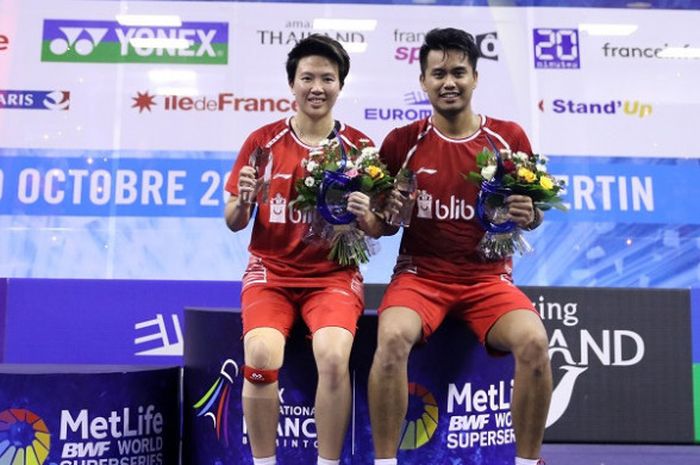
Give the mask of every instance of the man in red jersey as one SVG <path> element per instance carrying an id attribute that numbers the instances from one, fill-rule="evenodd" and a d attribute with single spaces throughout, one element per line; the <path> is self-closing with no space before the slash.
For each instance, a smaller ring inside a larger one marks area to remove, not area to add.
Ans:
<path id="1" fill-rule="evenodd" d="M 532 153 L 530 143 L 521 127 L 512 122 L 496 120 L 473 112 L 471 102 L 478 80 L 476 69 L 478 49 L 471 35 L 461 30 L 448 28 L 429 31 L 420 50 L 421 75 L 419 80 L 434 109 L 433 117 L 393 130 L 386 138 L 380 152 L 392 173 L 405 166 L 417 174 L 418 197 L 410 227 L 404 230 L 394 274 L 379 309 L 378 345 L 373 361 L 369 383 L 369 399 L 376 465 L 395 465 L 402 421 L 407 411 L 408 395 L 407 362 L 412 347 L 430 336 L 448 314 L 464 320 L 491 352 L 512 352 L 515 362 L 512 415 L 516 439 L 516 465 L 534 465 L 538 463 L 552 388 L 547 335 L 539 315 L 528 298 L 512 282 L 511 259 L 486 262 L 479 256 L 478 245 L 485 233 L 474 214 L 479 187 L 465 181 L 461 174 L 477 170 L 475 156 L 485 147 Z M 542 222 L 542 214 L 527 196 L 511 195 L 507 200 L 509 218 L 526 230 L 536 227 Z M 396 232 L 387 226 L 385 235 Z"/>
<path id="2" fill-rule="evenodd" d="M 322 140 L 336 138 L 346 149 L 370 142 L 363 133 L 333 119 L 332 110 L 349 70 L 349 55 L 338 42 L 322 35 L 313 35 L 301 41 L 289 52 L 286 66 L 288 81 L 298 107 L 295 116 L 265 126 L 253 132 L 244 142 L 225 188 L 232 194 L 226 206 L 225 216 L 228 227 L 235 232 L 245 228 L 257 206 L 249 249 L 250 261 L 243 277 L 242 310 L 245 363 L 242 402 L 254 465 L 274 465 L 276 461 L 276 435 L 279 418 L 277 371 L 282 366 L 285 341 L 297 316 L 301 316 L 312 334 L 312 347 L 318 370 L 318 382 L 315 403 L 315 417 L 319 452 L 318 465 L 338 465 L 350 414 L 351 396 L 348 362 L 357 322 L 364 306 L 362 277 L 356 267 L 342 266 L 326 258 L 330 249 L 303 241 L 311 215 L 290 207 L 290 202 L 296 198 L 295 181 L 306 176 L 301 162 Z M 380 235 L 382 224 L 369 209 L 369 198 L 359 191 L 349 195 L 347 209 L 354 214 L 361 229 L 373 236 Z M 269 153 L 269 160 L 257 172 L 250 154 L 261 150 Z"/>

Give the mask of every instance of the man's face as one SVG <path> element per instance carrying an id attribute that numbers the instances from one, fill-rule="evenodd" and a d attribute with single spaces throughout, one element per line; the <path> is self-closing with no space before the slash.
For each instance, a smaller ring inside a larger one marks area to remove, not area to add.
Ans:
<path id="1" fill-rule="evenodd" d="M 338 65 L 324 57 L 314 55 L 305 57 L 299 60 L 294 80 L 291 86 L 292 91 L 299 108 L 299 111 L 314 119 L 325 116 L 330 113 L 336 101 L 341 89 L 338 70 Z"/>
<path id="2" fill-rule="evenodd" d="M 473 69 L 466 55 L 456 50 L 448 50 L 446 54 L 438 50 L 430 50 L 427 56 L 425 73 L 421 75 L 420 80 L 423 89 L 427 94 L 436 112 L 445 115 L 456 115 L 470 108 L 472 95 L 478 79 L 478 75 Z"/>

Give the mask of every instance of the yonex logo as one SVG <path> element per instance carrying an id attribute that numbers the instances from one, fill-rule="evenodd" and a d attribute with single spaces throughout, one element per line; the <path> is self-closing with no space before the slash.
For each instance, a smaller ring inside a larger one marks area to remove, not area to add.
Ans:
<path id="1" fill-rule="evenodd" d="M 181 26 L 175 27 L 148 26 L 128 27 L 114 21 L 72 20 L 49 20 L 44 21 L 42 44 L 42 61 L 110 63 L 177 63 L 200 64 L 226 64 L 228 60 L 228 23 L 218 22 L 184 22 Z"/>
<path id="2" fill-rule="evenodd" d="M 63 55 L 72 49 L 79 55 L 86 56 L 92 53 L 108 32 L 108 28 L 88 28 L 66 27 L 59 28 L 64 37 L 58 37 L 50 41 L 49 46 L 52 53 L 56 55 Z"/>

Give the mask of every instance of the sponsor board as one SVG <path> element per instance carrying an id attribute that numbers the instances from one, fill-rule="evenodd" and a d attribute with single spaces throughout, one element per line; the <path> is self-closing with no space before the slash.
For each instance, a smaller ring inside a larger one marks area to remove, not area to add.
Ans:
<path id="1" fill-rule="evenodd" d="M 228 60 L 228 42 L 229 34 L 228 23 L 220 22 L 184 22 L 179 26 L 125 26 L 116 21 L 57 19 L 45 19 L 43 25 L 41 59 L 45 62 L 108 63 L 160 63 L 183 64 L 226 64 Z"/>
<path id="2" fill-rule="evenodd" d="M 689 293 L 685 290 L 651 290 L 555 288 L 523 288 L 543 318 L 550 340 L 550 355 L 554 379 L 554 390 L 544 439 L 556 442 L 599 442 L 688 443 L 693 441 L 693 424 L 690 338 L 690 310 Z"/>
<path id="3" fill-rule="evenodd" d="M 111 364 L 136 365 L 175 365 L 181 363 L 183 350 L 183 308 L 188 305 L 219 306 L 238 306 L 241 283 L 220 281 L 79 280 L 19 279 L 3 279 L 7 290 L 6 326 L 3 335 L 6 346 L 4 361 L 8 363 Z M 26 328 L 32 328 L 32 344 L 26 344 Z M 76 350 L 76 342 L 81 350 Z"/>
<path id="4" fill-rule="evenodd" d="M 399 459 L 404 464 L 453 463 L 466 455 L 483 457 L 482 464 L 511 465 L 514 452 L 514 438 L 510 413 L 512 378 L 512 362 L 508 357 L 495 359 L 486 365 L 487 354 L 461 325 L 447 323 L 426 346 L 413 351 L 409 368 L 409 409 L 401 431 Z M 242 381 L 239 368 L 244 357 L 241 339 L 229 335 L 241 333 L 240 313 L 230 309 L 190 309 L 185 311 L 185 434 L 192 439 L 185 444 L 184 462 L 206 465 L 220 463 L 251 464 L 248 438 L 240 403 Z M 291 463 L 311 462 L 316 459 L 317 447 L 314 413 L 314 395 L 317 379 L 311 347 L 307 343 L 307 329 L 297 324 L 288 342 L 279 383 L 280 417 L 277 432 L 278 457 Z M 363 316 L 360 321 L 351 361 L 351 382 L 354 390 L 350 426 L 341 460 L 348 463 L 369 463 L 372 459 L 371 432 L 366 398 L 368 373 L 376 343 L 376 316 Z"/>
<path id="5" fill-rule="evenodd" d="M 179 368 L 167 368 L 152 370 L 140 370 L 115 367 L 79 367 L 35 365 L 31 366 L 3 365 L 0 370 L 0 463 L 47 465 L 55 464 L 70 465 L 97 463 L 165 465 L 178 462 L 180 416 L 179 411 Z"/>

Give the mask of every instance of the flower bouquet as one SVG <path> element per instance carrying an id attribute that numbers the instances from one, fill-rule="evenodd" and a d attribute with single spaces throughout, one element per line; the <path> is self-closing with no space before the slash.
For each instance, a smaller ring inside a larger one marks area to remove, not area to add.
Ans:
<path id="1" fill-rule="evenodd" d="M 512 194 L 523 195 L 531 198 L 535 208 L 544 211 L 553 208 L 565 211 L 560 194 L 565 185 L 564 181 L 557 180 L 547 172 L 548 157 L 538 154 L 529 154 L 507 150 L 493 152 L 485 148 L 476 156 L 476 163 L 479 171 L 469 173 L 467 178 L 481 187 L 477 204 L 476 215 L 486 232 L 480 243 L 480 252 L 486 260 L 497 260 L 512 256 L 516 251 L 522 254 L 530 252 L 532 248 L 523 237 L 521 230 L 515 222 L 509 220 L 505 199 Z"/>
<path id="2" fill-rule="evenodd" d="M 347 198 L 352 192 L 359 191 L 369 196 L 372 205 L 376 205 L 382 201 L 385 192 L 392 188 L 394 180 L 389 174 L 385 165 L 380 161 L 378 148 L 365 145 L 370 141 L 361 141 L 362 145 L 358 148 L 345 149 L 337 138 L 322 141 L 319 147 L 310 151 L 308 157 L 301 162 L 306 175 L 296 181 L 297 197 L 292 204 L 300 210 L 314 210 L 313 220 L 310 226 L 309 239 L 323 239 L 330 247 L 329 259 L 337 261 L 341 265 L 357 265 L 368 262 L 373 246 L 358 225 L 353 214 L 347 210 Z"/>

